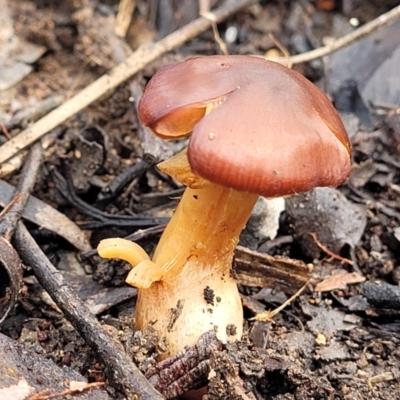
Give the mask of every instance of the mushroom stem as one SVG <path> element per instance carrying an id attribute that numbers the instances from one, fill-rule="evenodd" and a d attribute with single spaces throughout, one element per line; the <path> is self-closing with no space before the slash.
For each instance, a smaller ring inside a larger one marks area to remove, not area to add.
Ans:
<path id="1" fill-rule="evenodd" d="M 230 272 L 232 265 L 234 250 L 238 242 L 240 233 L 245 225 L 258 198 L 257 194 L 251 194 L 223 187 L 198 178 L 189 171 L 186 154 L 182 153 L 163 163 L 161 167 L 164 171 L 171 167 L 180 179 L 191 186 L 186 189 L 178 206 L 159 242 L 152 261 L 140 246 L 127 240 L 116 238 L 103 240 L 98 247 L 99 254 L 105 258 L 119 258 L 130 262 L 133 267 L 126 280 L 130 284 L 139 288 L 136 310 L 136 328 L 142 330 L 148 325 L 153 325 L 160 337 L 166 339 L 168 345 L 167 350 L 160 358 L 166 358 L 174 355 L 188 345 L 195 345 L 202 334 L 212 329 L 216 331 L 218 338 L 225 342 L 238 339 L 242 336 L 243 315 L 242 306 L 236 283 Z"/>
<path id="2" fill-rule="evenodd" d="M 196 261 L 207 265 L 214 272 L 218 268 L 210 262 L 227 258 L 231 261 L 234 249 L 237 244 L 239 235 L 244 227 L 259 196 L 237 191 L 213 184 L 208 184 L 204 187 L 197 189 L 187 188 L 170 222 L 167 226 L 160 240 L 153 257 L 153 261 L 159 265 L 163 265 L 166 272 L 165 279 L 173 279 L 183 270 L 187 261 Z M 231 267 L 231 262 L 228 266 L 228 272 Z"/>
<path id="3" fill-rule="evenodd" d="M 243 315 L 241 302 L 235 281 L 230 274 L 234 250 L 240 234 L 248 219 L 258 196 L 226 188 L 207 182 L 202 187 L 195 189 L 187 188 L 171 220 L 161 238 L 154 255 L 153 262 L 164 270 L 161 280 L 155 282 L 148 288 L 139 290 L 136 312 L 136 328 L 143 329 L 150 324 L 167 340 L 168 349 L 163 358 L 174 355 L 188 345 L 196 344 L 201 334 L 211 329 L 215 329 L 220 340 L 225 341 L 239 339 L 242 333 Z"/>

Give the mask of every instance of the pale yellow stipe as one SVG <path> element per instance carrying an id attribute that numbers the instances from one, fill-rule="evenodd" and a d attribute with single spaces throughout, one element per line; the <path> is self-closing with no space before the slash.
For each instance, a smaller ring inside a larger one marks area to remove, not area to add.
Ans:
<path id="1" fill-rule="evenodd" d="M 105 239 L 100 242 L 97 248 L 99 255 L 103 258 L 117 258 L 128 262 L 134 267 L 144 260 L 150 260 L 148 255 L 141 246 L 133 242 L 126 239 L 118 238 L 112 238 L 108 239 Z"/>
<path id="2" fill-rule="evenodd" d="M 161 168 L 176 179 L 188 185 L 176 209 L 159 242 L 151 260 L 138 245 L 119 239 L 109 239 L 103 247 L 103 241 L 99 247 L 100 255 L 108 258 L 117 257 L 128 261 L 135 266 L 130 272 L 126 280 L 130 284 L 139 288 L 136 306 L 135 329 L 142 330 L 151 325 L 168 344 L 168 349 L 160 358 L 165 358 L 175 355 L 187 345 L 195 345 L 202 334 L 212 329 L 216 330 L 218 339 L 226 343 L 240 338 L 243 331 L 243 309 L 236 283 L 230 272 L 231 271 L 235 246 L 257 200 L 258 196 L 254 194 L 243 193 L 216 185 L 196 176 L 191 172 L 185 152 L 183 152 L 162 164 Z M 205 292 L 212 292 L 211 300 L 206 297 Z"/>

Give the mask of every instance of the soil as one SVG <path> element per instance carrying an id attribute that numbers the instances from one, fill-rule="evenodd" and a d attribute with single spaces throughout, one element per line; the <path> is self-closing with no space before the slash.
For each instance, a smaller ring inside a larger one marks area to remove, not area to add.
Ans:
<path id="1" fill-rule="evenodd" d="M 205 340 L 207 351 L 198 370 L 199 379 L 185 378 L 188 390 L 200 386 L 210 377 L 207 399 L 400 399 L 400 263 L 400 121 L 399 106 L 400 80 L 397 74 L 384 95 L 384 102 L 367 97 L 385 87 L 389 69 L 379 73 L 379 69 L 400 47 L 400 27 L 397 22 L 396 34 L 383 34 L 368 48 L 353 48 L 352 65 L 367 51 L 375 71 L 366 71 L 367 64 L 360 62 L 356 69 L 337 67 L 346 64 L 349 56 L 342 52 L 293 67 L 326 91 L 341 112 L 351 136 L 354 166 L 350 179 L 334 195 L 342 197 L 334 219 L 324 219 L 313 211 L 300 217 L 293 203 L 280 215 L 278 235 L 272 240 L 249 231 L 242 237 L 242 246 L 289 260 L 298 260 L 313 280 L 301 294 L 271 320 L 251 320 L 256 314 L 279 307 L 304 284 L 298 277 L 287 286 L 275 280 L 258 286 L 246 284 L 238 271 L 246 318 L 246 332 L 242 341 L 228 346 L 210 345 L 215 338 Z M 139 244 L 151 253 L 163 228 L 156 229 L 171 216 L 182 188 L 156 169 L 154 160 L 140 165 L 144 157 L 140 142 L 139 123 L 135 112 L 133 83 L 142 88 L 157 70 L 170 63 L 190 56 L 220 54 L 222 50 L 210 29 L 170 53 L 164 54 L 138 74 L 55 129 L 48 136 L 44 159 L 32 195 L 64 214 L 81 228 L 82 237 L 94 248 L 102 238 L 137 234 Z M 192 20 L 197 13 L 197 1 L 149 2 L 138 0 L 125 40 L 112 40 L 118 2 L 113 0 L 73 1 L 8 1 L 15 36 L 46 48 L 45 53 L 34 63 L 32 72 L 1 94 L 0 103 L 0 145 L 40 118 L 32 109 L 36 106 L 48 113 L 44 100 L 52 99 L 56 107 L 123 60 L 128 45 L 132 50 L 149 40 L 156 40 Z M 291 54 L 304 52 L 321 46 L 398 5 L 398 1 L 368 0 L 260 1 L 217 26 L 230 54 L 274 54 L 284 48 Z M 122 262 L 101 260 L 98 256 L 78 250 L 56 232 L 30 220 L 26 226 L 51 262 L 67 277 L 70 284 L 115 339 L 115 346 L 121 346 L 167 398 L 174 398 L 174 392 L 148 374 L 164 344 L 152 332 L 134 333 L 131 326 L 137 292 L 123 282 L 131 267 Z M 105 381 L 104 366 L 38 283 L 29 265 L 25 265 L 23 282 L 17 305 L 0 327 L 2 333 L 42 357 L 80 373 L 90 382 Z M 309 233 L 315 229 L 304 225 L 304 218 L 330 227 L 329 231 L 310 239 Z M 2 179 L 15 187 L 21 176 L 21 169 L 2 172 Z M 122 216 L 147 218 L 141 225 L 132 227 Z M 125 398 L 107 381 L 106 388 L 112 399 Z M 166 151 L 175 152 L 183 145 L 174 141 Z M 183 371 L 178 368 L 171 373 L 176 381 Z M 376 48 L 388 40 L 385 52 Z M 312 196 L 297 200 L 303 206 Z M 100 219 L 93 209 L 106 213 Z M 341 215 L 346 215 L 345 222 L 338 224 Z M 211 302 L 215 294 L 207 293 Z"/>

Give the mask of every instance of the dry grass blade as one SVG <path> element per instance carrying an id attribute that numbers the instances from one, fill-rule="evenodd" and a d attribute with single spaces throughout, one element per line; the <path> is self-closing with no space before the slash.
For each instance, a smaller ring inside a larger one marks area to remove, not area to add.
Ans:
<path id="1" fill-rule="evenodd" d="M 307 286 L 309 282 L 307 282 L 304 286 L 297 291 L 292 297 L 285 301 L 282 305 L 271 311 L 266 311 L 262 313 L 258 314 L 254 317 L 249 320 L 252 320 L 264 322 L 273 322 L 273 317 L 275 316 L 281 311 L 285 308 L 296 298 L 301 295 L 301 294 Z"/>

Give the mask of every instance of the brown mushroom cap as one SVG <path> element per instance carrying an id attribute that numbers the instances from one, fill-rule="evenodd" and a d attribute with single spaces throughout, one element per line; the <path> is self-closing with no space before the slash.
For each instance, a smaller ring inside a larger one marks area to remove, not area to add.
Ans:
<path id="1" fill-rule="evenodd" d="M 344 127 L 335 109 L 324 93 L 302 75 L 279 64 L 250 56 L 208 56 L 195 58 L 168 66 L 157 73 L 147 86 L 139 105 L 140 120 L 162 138 L 175 138 L 192 133 L 188 148 L 188 157 L 191 168 L 194 173 L 216 184 L 269 197 L 281 196 L 304 192 L 318 186 L 338 187 L 350 174 L 350 143 Z M 211 112 L 205 114 L 208 106 Z"/>

